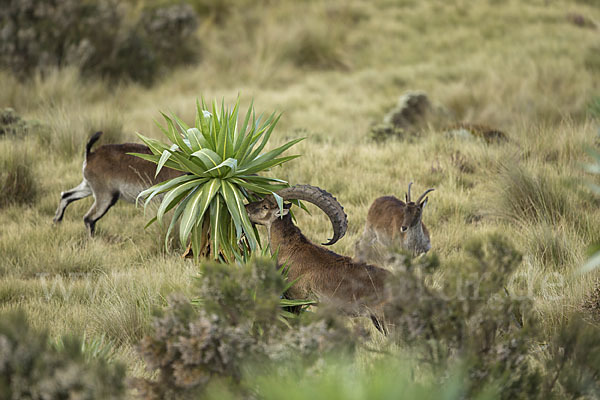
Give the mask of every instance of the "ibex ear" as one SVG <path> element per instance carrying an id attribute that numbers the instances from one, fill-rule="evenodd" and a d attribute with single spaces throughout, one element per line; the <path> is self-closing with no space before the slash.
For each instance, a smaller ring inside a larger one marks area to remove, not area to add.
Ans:
<path id="1" fill-rule="evenodd" d="M 279 210 L 277 210 L 275 214 L 277 218 L 278 217 L 281 218 L 289 213 L 290 209 L 292 205 L 291 203 L 284 203 L 283 205 L 283 209 Z"/>
<path id="2" fill-rule="evenodd" d="M 420 207 L 422 209 L 424 208 L 428 201 L 428 197 L 427 197 L 421 202 Z"/>

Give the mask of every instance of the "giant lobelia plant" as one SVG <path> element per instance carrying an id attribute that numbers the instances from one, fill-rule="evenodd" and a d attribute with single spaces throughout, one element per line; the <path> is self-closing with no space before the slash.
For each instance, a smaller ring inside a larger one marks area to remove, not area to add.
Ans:
<path id="1" fill-rule="evenodd" d="M 179 239 L 184 247 L 191 239 L 191 248 L 197 261 L 201 255 L 228 262 L 245 260 L 249 254 L 259 246 L 258 232 L 248 218 L 244 205 L 245 200 L 251 201 L 268 194 L 273 194 L 282 208 L 283 201 L 275 192 L 289 185 L 284 180 L 257 175 L 260 173 L 298 157 L 298 155 L 282 156 L 280 155 L 303 138 L 296 139 L 267 152 L 263 152 L 280 117 L 274 113 L 267 118 L 257 117 L 251 103 L 241 124 L 238 120 L 239 97 L 232 109 L 228 109 L 222 102 L 220 109 L 214 100 L 210 111 L 204 100 L 196 102 L 197 111 L 195 125 L 191 128 L 175 115 L 163 115 L 166 126 L 156 123 L 171 144 L 166 144 L 139 134 L 140 139 L 150 148 L 152 154 L 132 154 L 157 164 L 156 175 L 165 166 L 185 173 L 185 174 L 154 186 L 140 193 L 138 200 L 145 197 L 144 210 L 155 196 L 162 194 L 163 198 L 154 218 L 149 221 L 147 226 L 156 221 L 161 223 L 166 212 L 174 210 L 165 240 L 165 246 L 175 225 L 179 221 Z"/>

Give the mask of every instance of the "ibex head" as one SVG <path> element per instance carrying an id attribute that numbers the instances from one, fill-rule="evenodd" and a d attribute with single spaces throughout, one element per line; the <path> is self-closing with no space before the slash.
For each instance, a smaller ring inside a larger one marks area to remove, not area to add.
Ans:
<path id="1" fill-rule="evenodd" d="M 251 222 L 256 224 L 268 226 L 278 218 L 280 218 L 288 214 L 292 204 L 290 203 L 284 203 L 283 210 L 280 210 L 273 196 L 269 195 L 260 201 L 253 202 L 246 205 L 246 210 Z"/>
<path id="2" fill-rule="evenodd" d="M 410 228 L 415 226 L 421 223 L 422 211 L 428 201 L 426 195 L 435 189 L 428 189 L 418 198 L 416 202 L 411 201 L 411 187 L 413 183 L 411 181 L 408 186 L 408 191 L 405 197 L 406 203 L 403 220 L 401 227 L 401 232 L 406 232 Z"/>
<path id="3" fill-rule="evenodd" d="M 308 185 L 297 185 L 292 187 L 280 190 L 276 193 L 285 200 L 290 200 L 294 199 L 303 200 L 313 203 L 323 211 L 329 218 L 332 224 L 334 232 L 333 238 L 323 245 L 331 245 L 338 241 L 345 233 L 347 228 L 347 217 L 340 203 L 329 193 L 317 187 Z M 250 221 L 256 224 L 264 225 L 268 227 L 279 218 L 288 215 L 292 204 L 284 203 L 283 210 L 280 210 L 277 203 L 272 195 L 268 195 L 264 199 L 247 204 L 246 207 Z"/>

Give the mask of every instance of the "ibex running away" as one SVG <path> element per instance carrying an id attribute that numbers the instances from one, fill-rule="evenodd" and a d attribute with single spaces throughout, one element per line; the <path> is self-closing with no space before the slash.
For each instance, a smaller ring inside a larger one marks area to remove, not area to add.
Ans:
<path id="1" fill-rule="evenodd" d="M 287 266 L 289 280 L 298 280 L 289 290 L 289 295 L 293 298 L 315 298 L 321 302 L 331 302 L 350 315 L 365 315 L 370 316 L 374 324 L 380 331 L 385 332 L 383 321 L 383 306 L 388 297 L 385 288 L 385 283 L 389 280 L 390 272 L 375 266 L 353 262 L 350 258 L 339 255 L 309 241 L 293 223 L 289 210 L 292 204 L 285 204 L 281 212 L 273 196 L 268 196 L 262 200 L 250 203 L 246 207 L 250 220 L 254 223 L 266 226 L 268 234 L 271 251 L 277 253 L 277 264 Z M 347 227 L 347 219 L 342 207 L 333 196 L 320 188 L 308 185 L 298 185 L 276 192 L 285 200 L 296 199 L 308 201 L 318 206 L 330 218 L 334 231 L 333 238 L 326 245 L 332 245 L 344 235 Z"/>
<path id="2" fill-rule="evenodd" d="M 381 255 L 386 253 L 386 249 L 400 248 L 412 252 L 415 256 L 430 250 L 431 245 L 429 232 L 421 220 L 423 210 L 428 201 L 426 195 L 435 189 L 427 189 L 414 203 L 411 199 L 411 182 L 408 186 L 408 191 L 405 197 L 406 203 L 393 196 L 386 196 L 378 198 L 374 201 L 369 209 L 363 234 L 356 244 L 356 259 L 361 261 L 376 260 L 382 263 Z"/>
<path id="3" fill-rule="evenodd" d="M 94 235 L 95 225 L 120 198 L 129 202 L 134 203 L 138 194 L 145 189 L 160 182 L 168 180 L 182 175 L 184 173 L 168 168 L 163 168 L 155 178 L 156 164 L 126 153 L 137 153 L 152 154 L 146 145 L 131 143 L 103 145 L 91 153 L 91 148 L 103 133 L 98 131 L 88 140 L 83 167 L 83 180 L 77 187 L 61 193 L 61 199 L 53 220 L 56 223 L 61 223 L 66 207 L 73 202 L 93 195 L 95 201 L 84 217 L 84 221 L 90 236 Z"/>

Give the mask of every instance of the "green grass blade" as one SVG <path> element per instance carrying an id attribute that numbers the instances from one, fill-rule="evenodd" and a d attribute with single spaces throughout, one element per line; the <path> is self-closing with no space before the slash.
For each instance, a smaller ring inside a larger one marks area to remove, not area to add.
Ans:
<path id="1" fill-rule="evenodd" d="M 168 149 L 170 147 L 157 140 L 149 138 L 139 133 L 137 133 L 137 135 L 140 139 L 151 151 L 154 155 L 161 155 L 163 151 Z"/>
<path id="2" fill-rule="evenodd" d="M 140 192 L 136 198 L 136 207 L 140 198 L 146 198 L 144 208 L 155 196 L 171 189 L 172 187 L 190 180 L 197 179 L 197 177 L 190 175 L 183 175 L 178 177 L 159 183 L 147 189 Z"/>
<path id="3" fill-rule="evenodd" d="M 275 178 L 256 175 L 248 175 L 237 173 L 236 178 L 240 179 L 257 184 L 269 184 L 276 185 L 280 184 L 289 187 L 289 185 L 287 181 Z"/>
<path id="4" fill-rule="evenodd" d="M 276 125 L 281 117 L 281 114 L 277 115 L 274 113 L 266 120 L 265 127 L 268 126 L 268 128 L 265 133 L 259 146 L 253 151 L 249 157 L 251 160 L 256 158 L 265 147 Z"/>
<path id="5" fill-rule="evenodd" d="M 222 158 L 216 153 L 210 149 L 205 148 L 193 153 L 191 156 L 196 158 L 200 160 L 207 170 L 212 168 L 219 167 L 217 166 L 223 162 Z"/>
<path id="6" fill-rule="evenodd" d="M 144 229 L 144 230 L 148 228 L 150 226 L 158 220 L 156 219 L 158 218 L 154 217 L 151 219 L 145 224 Z"/>
<path id="7" fill-rule="evenodd" d="M 248 217 L 244 204 L 244 197 L 237 187 L 224 180 L 224 184 L 228 189 L 233 198 L 227 205 L 232 215 L 237 214 L 239 217 L 243 231 L 246 235 L 252 251 L 254 251 L 257 247 L 258 242 L 254 234 L 253 226 Z M 238 235 L 238 241 L 240 238 Z"/>
<path id="8" fill-rule="evenodd" d="M 237 160 L 233 158 L 229 158 L 224 161 L 218 165 L 206 171 L 207 173 L 210 172 L 216 171 L 217 172 L 219 176 L 224 177 L 222 176 L 234 174 L 237 170 Z"/>
<path id="9" fill-rule="evenodd" d="M 278 190 L 288 187 L 288 185 L 278 184 L 279 185 L 263 184 L 257 184 L 240 179 L 236 178 L 233 178 L 229 181 L 242 187 L 247 190 L 251 191 L 255 193 L 264 194 L 270 194 Z"/>
<path id="10" fill-rule="evenodd" d="M 166 128 L 159 124 L 160 129 L 163 133 L 171 143 L 177 144 L 177 140 L 176 135 L 172 134 L 175 132 L 170 128 L 174 125 L 173 124 L 172 120 L 166 114 L 162 112 L 160 112 L 167 124 Z"/>
<path id="11" fill-rule="evenodd" d="M 273 150 L 259 156 L 255 158 L 250 162 L 246 166 L 246 168 L 254 167 L 259 165 L 262 163 L 267 162 L 277 157 L 294 145 L 303 140 L 305 138 L 300 138 L 291 141 Z"/>
<path id="12" fill-rule="evenodd" d="M 205 184 L 195 193 L 191 197 L 181 218 L 180 225 L 180 239 L 181 243 L 185 243 L 193 227 L 197 224 L 198 220 L 202 219 L 212 200 L 215 195 L 219 190 L 221 186 L 221 179 L 212 179 Z"/>
<path id="13" fill-rule="evenodd" d="M 174 120 L 175 120 L 181 131 L 182 136 L 187 134 L 187 130 L 191 129 L 190 128 L 186 123 L 173 113 L 171 115 Z"/>
<path id="14" fill-rule="evenodd" d="M 140 153 L 126 153 L 129 155 L 135 156 L 156 164 L 160 161 L 161 156 L 157 155 Z M 185 172 L 187 172 L 187 170 L 183 168 L 177 163 L 171 160 L 168 160 L 165 164 L 166 167 L 180 171 Z"/>
<path id="15" fill-rule="evenodd" d="M 238 241 L 241 237 L 243 232 L 243 227 L 240 213 L 236 198 L 231 186 L 228 181 L 223 181 L 222 189 L 222 193 L 225 203 L 231 215 L 235 227 L 236 233 L 236 238 Z"/>
<path id="16" fill-rule="evenodd" d="M 316 301 L 308 300 L 286 299 L 284 298 L 281 299 L 280 300 L 280 306 L 284 307 L 297 306 L 304 306 L 316 304 L 318 303 Z"/>
<path id="17" fill-rule="evenodd" d="M 203 147 L 209 147 L 213 149 L 215 148 L 215 144 L 213 141 L 211 133 L 211 124 L 210 120 L 214 117 L 207 115 L 210 114 L 205 108 L 204 99 L 201 106 L 197 99 L 197 118 L 199 122 L 198 126 L 196 126 L 200 131 L 202 135 L 207 143 L 207 146 Z"/>
<path id="18" fill-rule="evenodd" d="M 165 195 L 157 211 L 157 216 L 158 222 L 162 224 L 162 218 L 168 210 L 168 208 L 186 195 L 200 186 L 206 179 L 205 178 L 201 179 L 197 179 L 187 182 L 186 182 L 175 188 Z"/>
<path id="19" fill-rule="evenodd" d="M 234 154 L 237 156 L 240 149 L 245 139 L 250 138 L 251 140 L 251 132 L 247 132 L 248 126 L 249 121 L 252 114 L 253 106 L 253 100 L 252 100 L 248 109 L 245 116 L 244 121 L 239 130 L 235 140 L 234 149 Z M 236 120 L 237 122 L 237 115 Z"/>
<path id="20" fill-rule="evenodd" d="M 184 200 L 177 204 L 177 206 L 174 212 L 170 223 L 165 236 L 165 247 L 167 250 L 168 246 L 168 239 L 170 236 L 175 226 L 177 221 L 181 216 L 181 215 L 185 209 L 190 199 L 189 197 L 188 197 L 184 199 Z M 182 246 L 185 246 L 185 243 L 182 243 Z"/>
<path id="21" fill-rule="evenodd" d="M 211 202 L 210 209 L 210 224 L 211 240 L 211 244 L 213 251 L 214 259 L 217 259 L 220 252 L 222 231 L 227 229 L 228 222 L 226 217 L 223 213 L 223 200 L 221 195 L 217 194 Z"/>
<path id="22" fill-rule="evenodd" d="M 231 146 L 228 150 L 232 152 L 227 155 L 228 158 L 232 156 L 235 150 L 235 145 L 240 135 L 238 120 L 239 109 L 240 101 L 240 96 L 239 93 L 233 108 L 229 115 L 229 121 L 228 125 L 231 129 Z"/>
<path id="23" fill-rule="evenodd" d="M 172 119 L 165 114 L 161 112 L 163 116 L 167 123 L 167 127 L 168 137 L 171 142 L 178 145 L 180 150 L 184 153 L 188 155 L 192 153 L 192 151 L 188 145 L 184 142 L 183 138 L 176 128 L 174 123 Z"/>
<path id="24" fill-rule="evenodd" d="M 179 152 L 171 152 L 173 160 L 179 164 L 180 168 L 183 168 L 184 172 L 189 172 L 195 175 L 200 176 L 205 176 L 206 169 L 202 163 L 198 161 L 198 162 L 193 161 L 187 158 L 186 156 Z"/>
<path id="25" fill-rule="evenodd" d="M 278 158 L 256 166 L 251 168 L 247 168 L 243 170 L 238 170 L 238 174 L 251 174 L 267 170 L 268 169 L 292 160 L 296 158 L 300 157 L 300 155 L 292 155 L 294 156 L 289 156 Z"/>
<path id="26" fill-rule="evenodd" d="M 190 144 L 190 148 L 191 148 L 193 152 L 198 151 L 204 147 L 201 142 L 200 139 L 201 137 L 203 142 L 204 141 L 203 137 L 198 129 L 194 127 L 195 128 L 191 128 L 186 131 L 185 135 Z"/>
<path id="27" fill-rule="evenodd" d="M 165 150 L 161 156 L 157 165 L 156 171 L 155 173 L 155 177 L 157 177 L 160 172 L 160 171 L 171 156 L 171 153 L 176 151 L 178 147 L 177 145 L 173 144 L 169 150 Z"/>
<path id="28" fill-rule="evenodd" d="M 224 118 L 221 114 L 221 124 L 219 129 L 219 133 L 217 136 L 217 152 L 223 159 L 227 158 L 227 142 L 230 141 L 229 132 L 228 118 Z"/>
<path id="29" fill-rule="evenodd" d="M 268 126 L 258 126 L 258 121 L 253 121 L 253 125 L 252 134 L 248 145 L 243 154 L 244 155 L 237 158 L 242 158 L 242 161 L 245 162 L 254 158 L 250 155 L 254 153 L 254 147 L 258 143 L 260 139 L 268 128 Z"/>

